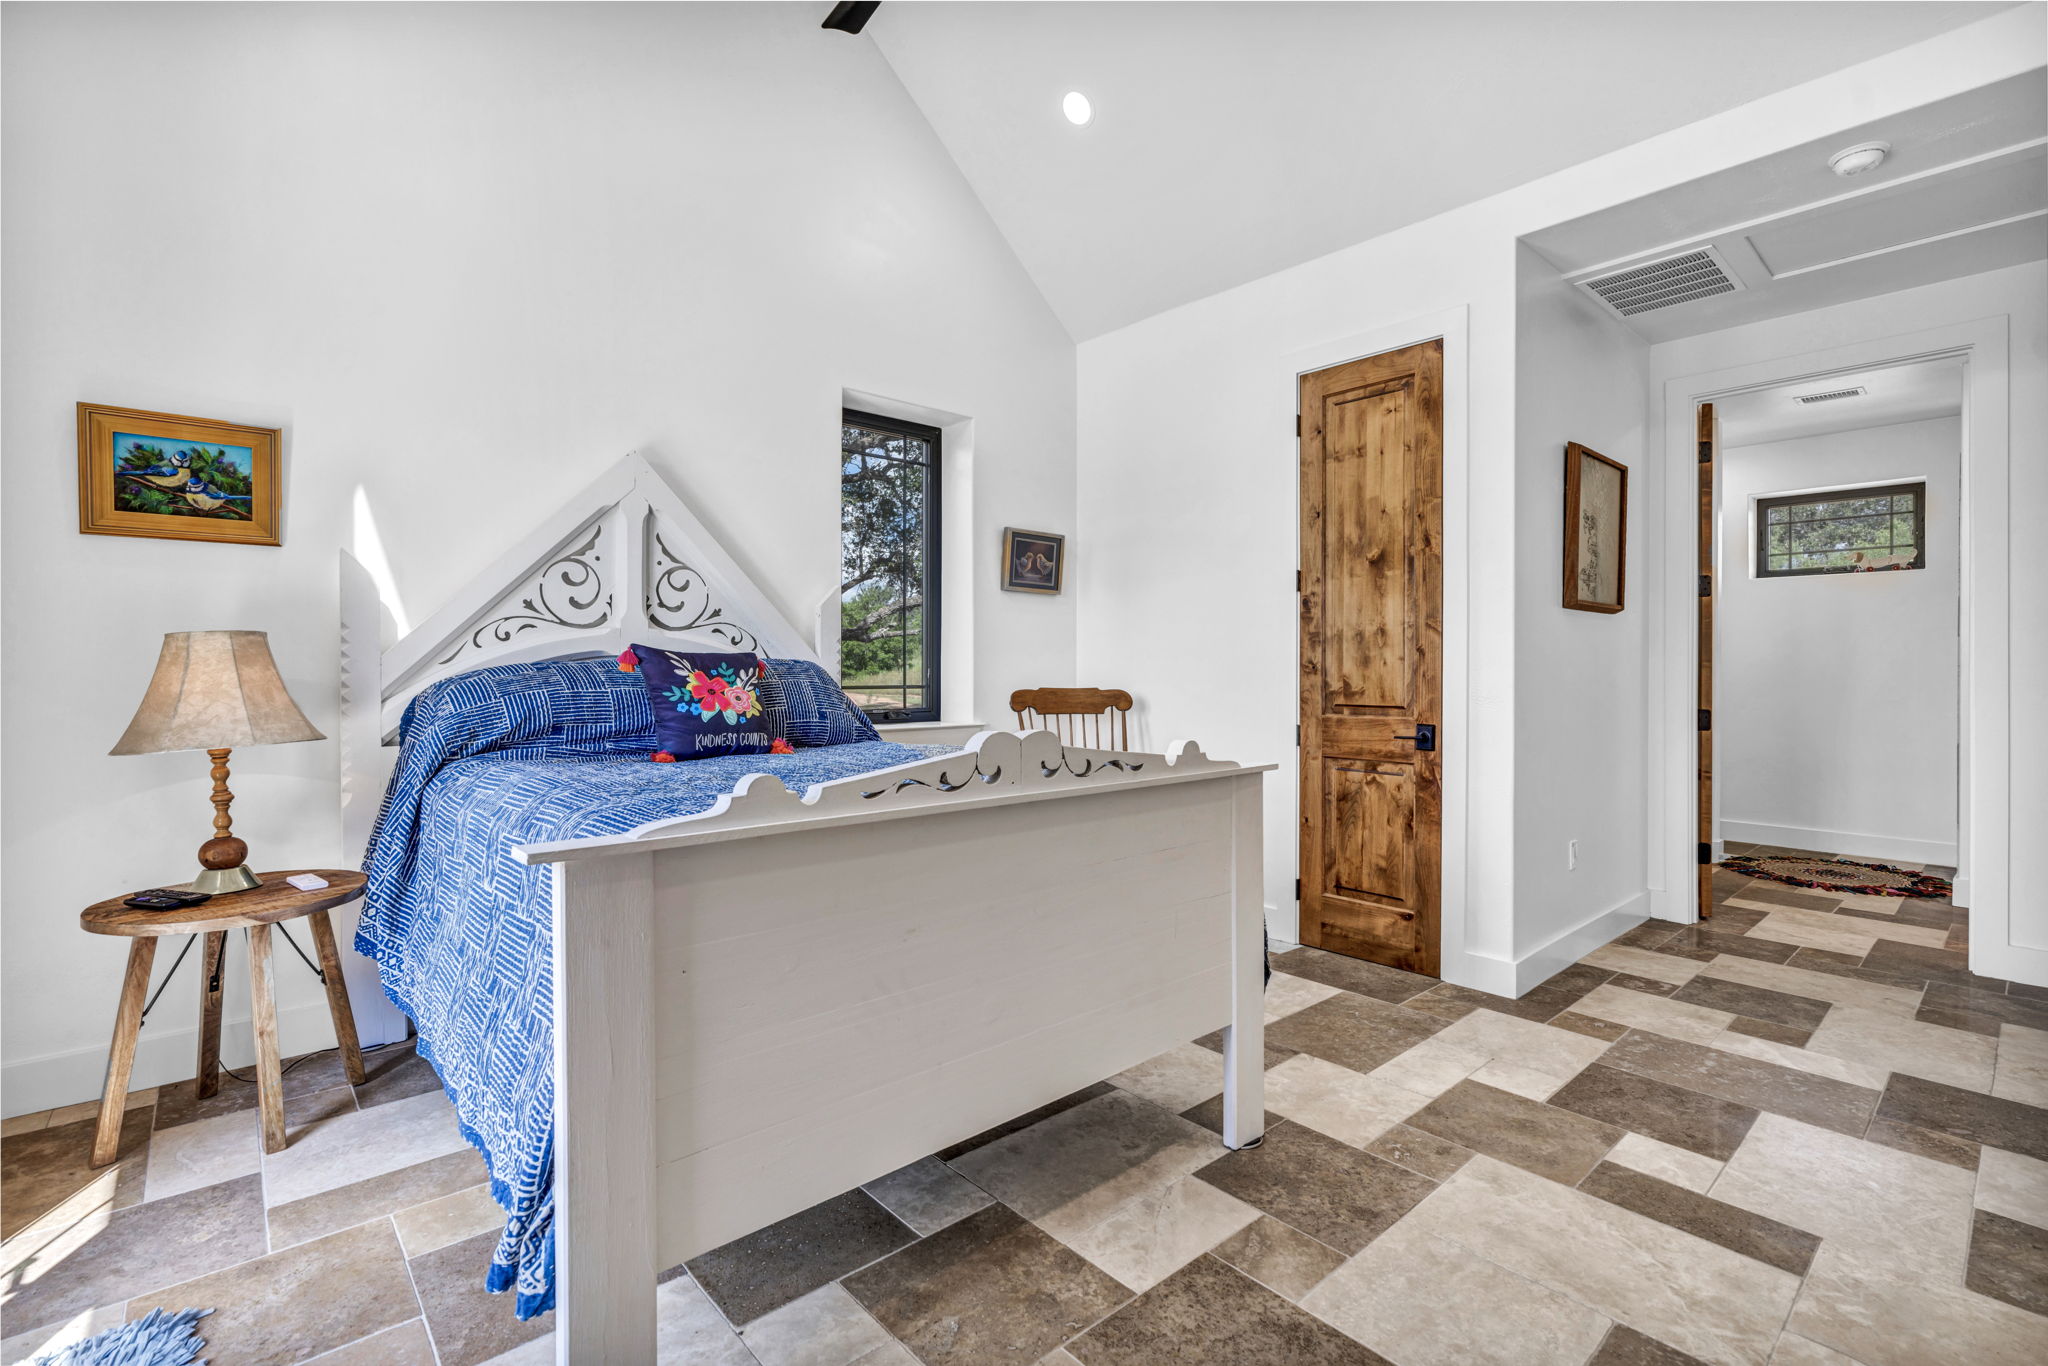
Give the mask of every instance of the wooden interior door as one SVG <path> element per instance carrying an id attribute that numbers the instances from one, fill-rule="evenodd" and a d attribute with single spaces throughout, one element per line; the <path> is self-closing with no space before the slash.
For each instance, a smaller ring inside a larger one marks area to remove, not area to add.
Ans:
<path id="1" fill-rule="evenodd" d="M 1700 920 L 1710 919 L 1713 908 L 1713 768 L 1714 736 L 1712 727 L 1714 632 L 1714 524 L 1717 429 L 1713 403 L 1698 405 L 1697 428 L 1698 508 L 1697 561 L 1698 582 L 1697 775 L 1697 906 Z"/>
<path id="2" fill-rule="evenodd" d="M 1301 535 L 1300 932 L 1303 943 L 1434 977 L 1439 971 L 1441 824 L 1442 453 L 1442 342 L 1434 341 L 1304 375 L 1300 382 Z"/>

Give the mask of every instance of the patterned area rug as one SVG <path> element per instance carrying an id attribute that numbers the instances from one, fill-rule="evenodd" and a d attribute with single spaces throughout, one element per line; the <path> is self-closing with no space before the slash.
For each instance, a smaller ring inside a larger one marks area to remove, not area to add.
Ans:
<path id="1" fill-rule="evenodd" d="M 1952 889 L 1949 880 L 1920 871 L 1845 859 L 1775 856 L 1727 857 L 1720 865 L 1736 873 L 1796 886 L 1828 890 L 1841 893 L 1941 900 L 1949 899 Z"/>
<path id="2" fill-rule="evenodd" d="M 214 1312 L 210 1309 L 187 1309 L 171 1314 L 158 1307 L 141 1319 L 130 1321 L 106 1332 L 38 1355 L 28 1366 L 206 1366 L 196 1358 L 205 1345 L 193 1327 L 198 1320 Z"/>

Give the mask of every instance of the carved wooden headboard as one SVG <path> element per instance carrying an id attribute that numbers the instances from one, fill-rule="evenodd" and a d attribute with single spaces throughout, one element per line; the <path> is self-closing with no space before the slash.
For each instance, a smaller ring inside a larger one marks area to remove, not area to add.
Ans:
<path id="1" fill-rule="evenodd" d="M 372 576 L 347 550 L 341 552 L 341 788 L 345 857 L 358 858 L 366 845 L 396 753 L 393 743 L 405 707 L 414 695 L 438 680 L 488 665 L 543 659 L 616 655 L 632 643 L 733 651 L 812 660 L 836 655 L 836 613 L 821 608 L 816 643 L 797 630 L 770 602 L 668 484 L 638 454 L 628 454 L 474 578 L 438 612 L 385 650 L 380 643 L 381 603 Z"/>

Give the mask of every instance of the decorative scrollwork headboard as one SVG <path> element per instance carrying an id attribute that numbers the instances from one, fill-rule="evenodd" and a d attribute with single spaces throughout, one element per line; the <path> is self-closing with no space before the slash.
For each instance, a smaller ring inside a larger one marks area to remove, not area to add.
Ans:
<path id="1" fill-rule="evenodd" d="M 435 681 L 491 664 L 618 654 L 632 642 L 816 660 L 820 652 L 772 604 L 663 479 L 638 454 L 629 454 L 478 575 L 441 610 L 387 649 L 380 646 L 381 603 L 371 576 L 346 549 L 341 554 L 341 751 L 344 840 L 350 857 L 365 846 L 391 766 L 390 744 L 410 698 Z"/>

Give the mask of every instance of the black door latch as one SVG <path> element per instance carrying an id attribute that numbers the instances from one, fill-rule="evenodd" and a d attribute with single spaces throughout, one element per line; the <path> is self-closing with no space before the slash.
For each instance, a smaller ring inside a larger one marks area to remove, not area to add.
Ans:
<path id="1" fill-rule="evenodd" d="M 1415 742 L 1415 748 L 1418 752 L 1436 750 L 1437 728 L 1433 723 L 1428 724 L 1418 723 L 1414 735 L 1398 735 L 1392 738 L 1399 740 L 1411 740 Z"/>

